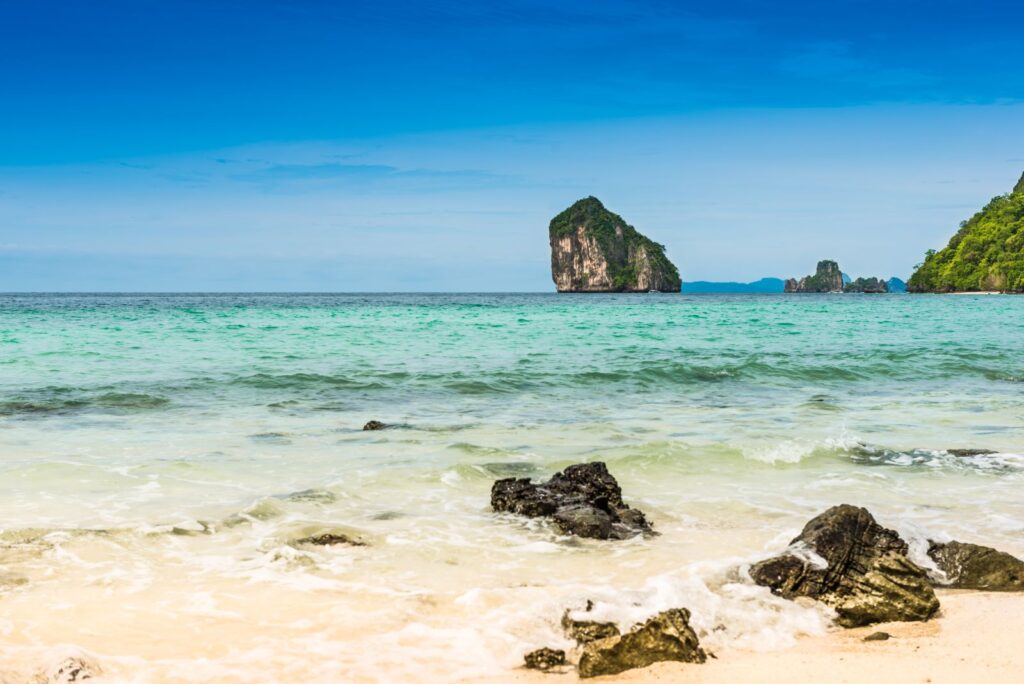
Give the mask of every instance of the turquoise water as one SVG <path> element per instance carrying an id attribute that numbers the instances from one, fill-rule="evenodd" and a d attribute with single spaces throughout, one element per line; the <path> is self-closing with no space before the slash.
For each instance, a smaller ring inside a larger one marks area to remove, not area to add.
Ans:
<path id="1" fill-rule="evenodd" d="M 1004 296 L 710 295 L 437 295 L 8 295 L 0 297 L 0 644 L 8 661 L 28 663 L 54 644 L 83 647 L 127 680 L 246 681 L 337 676 L 376 682 L 433 669 L 441 681 L 507 673 L 527 647 L 558 643 L 560 610 L 588 598 L 624 624 L 661 606 L 687 605 L 715 648 L 778 648 L 829 625 L 821 610 L 782 603 L 745 581 L 735 568 L 785 544 L 808 517 L 840 501 L 870 506 L 880 521 L 917 540 L 951 535 L 1024 553 L 1024 402 L 1024 298 Z M 490 482 L 513 472 L 541 477 L 581 460 L 604 460 L 623 485 L 627 500 L 647 511 L 662 536 L 615 545 L 564 539 L 541 523 L 496 517 L 487 509 Z M 296 535 L 328 528 L 360 536 L 369 546 L 310 550 L 288 544 Z M 158 635 L 168 609 L 180 612 L 172 640 L 133 638 L 140 621 Z M 988 448 L 996 454 L 961 459 L 946 449 Z M 395 426 L 380 433 L 359 430 L 371 418 Z M 122 597 L 125 611 L 109 614 L 111 595 Z"/>

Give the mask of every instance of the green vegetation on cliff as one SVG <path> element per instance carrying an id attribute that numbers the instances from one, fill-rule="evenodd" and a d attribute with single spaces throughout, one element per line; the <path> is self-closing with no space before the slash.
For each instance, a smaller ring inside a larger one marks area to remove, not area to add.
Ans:
<path id="1" fill-rule="evenodd" d="M 995 197 L 985 208 L 963 223 L 946 247 L 938 251 L 930 250 L 907 283 L 910 292 L 996 291 L 1024 292 L 1024 175 L 1011 193 Z"/>
<path id="2" fill-rule="evenodd" d="M 650 273 L 655 274 L 659 289 L 681 290 L 681 280 L 678 270 L 665 254 L 665 247 L 641 234 L 620 216 L 606 209 L 597 198 L 590 196 L 576 202 L 551 220 L 549 227 L 549 235 L 552 245 L 561 238 L 575 235 L 578 228 L 582 225 L 586 234 L 597 243 L 607 263 L 607 273 L 612 289 L 616 291 L 626 291 L 635 289 L 639 276 L 636 262 L 631 257 L 642 252 L 646 255 Z"/>

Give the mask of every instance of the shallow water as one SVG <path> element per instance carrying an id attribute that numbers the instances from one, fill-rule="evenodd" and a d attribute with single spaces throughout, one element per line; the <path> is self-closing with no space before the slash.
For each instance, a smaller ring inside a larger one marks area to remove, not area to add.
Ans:
<path id="1" fill-rule="evenodd" d="M 783 548 L 809 517 L 838 502 L 859 503 L 914 540 L 955 537 L 1024 553 L 1024 345 L 1024 298 L 915 296 L 439 295 L 6 295 L 0 303 L 0 681 L 78 648 L 92 654 L 114 681 L 386 681 L 475 679 L 517 667 L 525 650 L 542 645 L 567 646 L 557 627 L 561 612 L 593 599 L 598 612 L 627 625 L 665 607 L 689 606 L 703 642 L 714 650 L 779 648 L 829 627 L 826 611 L 775 599 L 745 578 L 741 565 Z M 661 536 L 611 543 L 561 538 L 544 523 L 491 514 L 487 498 L 492 480 L 511 475 L 545 477 L 572 462 L 606 460 L 630 503 L 647 511 Z M 330 529 L 360 538 L 367 546 L 306 547 L 292 540 Z M 963 459 L 946 449 L 987 448 L 999 453 Z M 371 418 L 396 426 L 378 433 L 359 430 Z"/>

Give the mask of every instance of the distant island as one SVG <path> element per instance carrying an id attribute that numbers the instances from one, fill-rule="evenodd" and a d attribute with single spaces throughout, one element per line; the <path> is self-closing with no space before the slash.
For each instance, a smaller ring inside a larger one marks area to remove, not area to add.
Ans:
<path id="1" fill-rule="evenodd" d="M 552 276 L 558 292 L 680 292 L 681 280 L 676 266 L 666 257 L 664 246 L 645 237 L 618 215 L 608 211 L 598 199 L 592 196 L 578 201 L 552 219 L 549 226 Z"/>
<path id="2" fill-rule="evenodd" d="M 683 282 L 682 291 L 690 294 L 701 293 L 782 293 L 784 289 L 784 282 L 781 278 L 766 277 L 749 283 L 739 282 L 723 282 L 703 281 Z"/>
<path id="3" fill-rule="evenodd" d="M 919 265 L 907 283 L 909 292 L 970 292 L 993 291 L 1019 293 L 1024 292 L 1024 174 L 1011 192 L 994 198 L 980 211 L 963 223 L 946 247 L 939 251 L 929 250 L 923 263 Z"/>
<path id="4" fill-rule="evenodd" d="M 851 279 L 842 272 L 837 262 L 832 260 L 823 260 L 818 262 L 815 274 L 798 279 L 792 278 L 785 280 L 784 289 L 785 293 L 851 293 L 880 294 L 892 292 L 906 292 L 906 284 L 898 278 L 893 277 L 888 280 L 876 277 L 859 277 L 855 279 Z"/>

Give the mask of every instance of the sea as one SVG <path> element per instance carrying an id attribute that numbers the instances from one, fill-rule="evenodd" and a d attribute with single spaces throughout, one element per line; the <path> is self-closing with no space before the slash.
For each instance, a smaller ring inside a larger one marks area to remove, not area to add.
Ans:
<path id="1" fill-rule="evenodd" d="M 563 612 L 593 603 L 592 617 L 628 626 L 666 608 L 688 607 L 702 644 L 722 658 L 733 650 L 774 650 L 833 629 L 827 607 L 783 600 L 749 581 L 747 565 L 784 549 L 808 519 L 837 503 L 859 504 L 911 541 L 911 555 L 925 566 L 927 540 L 961 539 L 1024 555 L 1024 297 L 939 295 L 427 294 L 0 294 L 0 682 L 14 681 L 77 653 L 115 682 L 326 682 L 495 681 L 518 673 L 524 653 L 538 647 L 571 648 L 559 625 Z M 491 512 L 488 495 L 496 478 L 546 478 L 572 463 L 604 461 L 621 486 L 627 503 L 644 511 L 659 534 L 620 542 L 562 536 L 546 521 Z M 312 546 L 295 540 L 327 532 L 346 535 L 362 545 Z M 363 432 L 370 419 L 389 428 Z M 958 448 L 993 452 L 962 457 Z"/>

